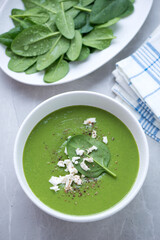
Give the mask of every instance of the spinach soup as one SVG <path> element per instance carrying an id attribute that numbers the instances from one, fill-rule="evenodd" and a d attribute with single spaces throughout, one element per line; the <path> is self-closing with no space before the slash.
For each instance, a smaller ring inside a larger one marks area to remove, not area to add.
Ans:
<path id="1" fill-rule="evenodd" d="M 40 121 L 34 128 L 30 134 L 26 142 L 23 155 L 23 166 L 26 179 L 33 193 L 45 204 L 53 209 L 66 214 L 75 215 L 87 215 L 101 212 L 112 207 L 120 201 L 131 189 L 135 181 L 138 172 L 139 164 L 139 156 L 137 146 L 133 137 L 129 130 L 120 120 L 110 113 L 98 108 L 87 106 L 73 106 L 60 109 L 50 114 Z"/>

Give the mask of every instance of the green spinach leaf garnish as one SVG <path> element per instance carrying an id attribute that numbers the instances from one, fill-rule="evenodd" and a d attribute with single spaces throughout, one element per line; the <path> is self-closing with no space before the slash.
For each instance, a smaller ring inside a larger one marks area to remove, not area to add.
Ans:
<path id="1" fill-rule="evenodd" d="M 81 156 L 81 158 L 78 164 L 75 164 L 75 167 L 79 172 L 87 177 L 93 178 L 96 177 L 100 176 L 102 173 L 106 172 L 112 176 L 115 177 L 117 176 L 111 171 L 108 168 L 109 163 L 110 159 L 110 153 L 108 147 L 103 143 L 97 140 L 85 135 L 77 135 L 75 136 L 70 138 L 67 143 L 67 149 L 70 160 L 71 159 L 76 156 L 76 149 L 79 148 L 86 151 L 85 152 L 83 156 Z M 82 162 L 84 157 L 92 157 L 94 161 L 95 162 L 91 163 L 85 162 L 91 170 L 86 171 L 81 168 L 80 163 Z M 98 149 L 95 151 L 93 151 L 89 154 L 87 154 L 86 149 L 87 149 L 93 146 L 93 145 L 97 147 Z"/>

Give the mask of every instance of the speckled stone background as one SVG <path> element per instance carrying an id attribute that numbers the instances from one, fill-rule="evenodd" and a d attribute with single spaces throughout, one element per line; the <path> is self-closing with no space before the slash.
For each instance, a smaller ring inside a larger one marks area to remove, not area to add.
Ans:
<path id="1" fill-rule="evenodd" d="M 90 223 L 72 223 L 59 220 L 48 215 L 36 207 L 27 197 L 22 190 L 18 182 L 14 171 L 13 162 L 13 147 L 16 134 L 22 122 L 29 112 L 38 104 L 50 97 L 63 92 L 74 90 L 89 90 L 99 92 L 114 97 L 111 92 L 111 88 L 114 82 L 111 72 L 114 68 L 116 62 L 122 58 L 126 57 L 139 47 L 160 22 L 160 0 L 154 0 L 152 9 L 144 25 L 136 36 L 121 53 L 114 58 L 108 63 L 95 72 L 79 80 L 66 84 L 54 87 L 40 87 L 26 86 L 11 79 L 0 70 L 0 149 L 0 240 L 92 240 L 160 240 L 160 145 L 153 140 L 148 138 L 150 153 L 150 164 L 147 178 L 141 190 L 134 200 L 123 210 L 112 217 L 98 222 Z M 0 0 L 0 6 L 3 4 L 4 0 Z"/>

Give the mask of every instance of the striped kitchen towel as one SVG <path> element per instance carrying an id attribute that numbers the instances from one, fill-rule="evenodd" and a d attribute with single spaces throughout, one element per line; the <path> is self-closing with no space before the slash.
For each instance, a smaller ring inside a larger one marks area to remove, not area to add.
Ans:
<path id="1" fill-rule="evenodd" d="M 127 90 L 117 83 L 113 86 L 112 90 L 117 96 L 116 95 L 116 100 L 130 109 L 134 114 L 140 123 L 145 133 L 151 137 L 158 142 L 160 142 L 160 122 L 155 119 L 154 115 L 143 103 L 139 98 L 134 98 L 129 94 Z"/>
<path id="2" fill-rule="evenodd" d="M 143 45 L 134 53 L 130 56 L 116 64 L 116 70 L 112 73 L 115 77 L 116 82 L 112 89 L 113 92 L 118 96 L 116 99 L 129 107 L 135 114 L 142 126 L 146 134 L 147 134 L 160 143 L 160 25 L 151 35 Z"/>

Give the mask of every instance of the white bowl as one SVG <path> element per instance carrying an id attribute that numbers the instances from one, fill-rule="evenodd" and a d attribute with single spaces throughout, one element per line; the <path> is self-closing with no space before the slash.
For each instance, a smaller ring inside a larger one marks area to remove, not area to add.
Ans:
<path id="1" fill-rule="evenodd" d="M 130 203 L 132 199 L 136 196 L 142 185 L 145 179 L 147 173 L 149 161 L 149 152 L 146 137 L 139 123 L 132 113 L 125 108 L 125 107 L 118 103 L 113 99 L 104 95 L 92 92 L 82 91 L 75 91 L 61 94 L 53 97 L 45 101 L 36 107 L 26 118 L 20 128 L 17 135 L 14 148 L 14 164 L 16 173 L 20 184 L 22 188 L 29 198 L 41 209 L 47 213 L 55 217 L 65 220 L 75 222 L 83 222 L 96 221 L 110 216 L 123 209 L 126 205 Z M 80 216 L 70 215 L 61 213 L 52 209 L 40 201 L 34 194 L 30 188 L 26 180 L 23 169 L 23 152 L 26 141 L 30 133 L 37 123 L 47 115 L 58 109 L 69 106 L 73 106 L 74 105 L 86 105 L 100 108 L 109 112 L 114 115 L 118 118 L 129 128 L 131 132 L 134 137 L 138 147 L 140 159 L 139 168 L 138 174 L 135 182 L 133 186 L 126 196 L 119 202 L 111 208 L 99 213 L 90 215 Z"/>

